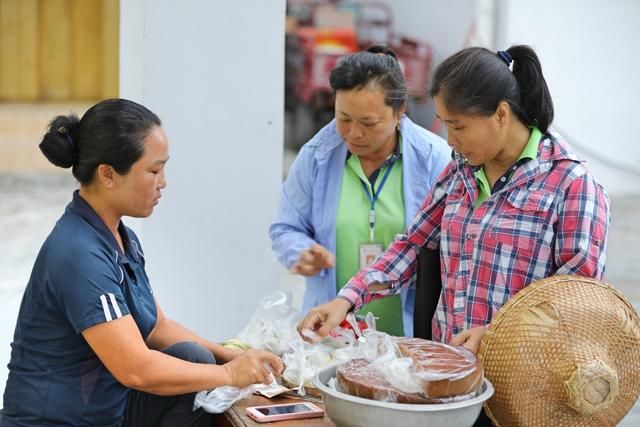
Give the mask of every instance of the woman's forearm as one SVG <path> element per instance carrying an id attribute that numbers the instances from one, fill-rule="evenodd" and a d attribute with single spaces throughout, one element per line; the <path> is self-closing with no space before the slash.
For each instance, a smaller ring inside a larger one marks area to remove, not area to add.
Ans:
<path id="1" fill-rule="evenodd" d="M 208 349 L 214 356 L 218 362 L 225 363 L 233 358 L 238 353 L 234 350 L 228 349 L 221 345 L 205 339 L 176 322 L 171 319 L 163 317 L 157 324 L 152 333 L 147 340 L 147 344 L 151 349 L 160 350 L 180 342 L 187 341 L 192 341 L 197 343 Z"/>
<path id="2" fill-rule="evenodd" d="M 158 395 L 176 395 L 210 389 L 221 386 L 230 385 L 231 380 L 225 367 L 218 365 L 194 363 L 175 358 L 155 350 L 149 350 L 143 359 L 137 362 L 137 369 L 132 369 L 127 377 L 120 379 L 124 386 L 138 390 Z"/>

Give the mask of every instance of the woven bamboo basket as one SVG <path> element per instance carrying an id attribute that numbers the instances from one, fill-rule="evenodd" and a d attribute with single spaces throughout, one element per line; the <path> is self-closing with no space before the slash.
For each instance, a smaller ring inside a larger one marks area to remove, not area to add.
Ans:
<path id="1" fill-rule="evenodd" d="M 485 376 L 494 385 L 495 393 L 485 405 L 486 412 L 496 426 L 555 426 L 615 426 L 634 405 L 640 393 L 640 317 L 626 298 L 608 284 L 592 279 L 574 276 L 555 276 L 532 283 L 522 290 L 500 309 L 489 326 L 481 342 L 478 354 L 483 363 Z"/>

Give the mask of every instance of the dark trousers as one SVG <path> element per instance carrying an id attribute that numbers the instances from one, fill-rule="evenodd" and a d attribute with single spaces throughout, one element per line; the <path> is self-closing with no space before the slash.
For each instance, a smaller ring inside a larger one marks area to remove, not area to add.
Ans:
<path id="1" fill-rule="evenodd" d="M 124 418 L 123 427 L 154 426 L 178 427 L 205 426 L 214 426 L 213 416 L 200 409 L 193 411 L 194 398 L 196 393 L 191 393 L 173 396 L 161 396 L 130 389 Z M 180 342 L 161 351 L 164 353 L 183 360 L 196 363 L 215 364 L 215 359 L 209 350 L 194 342 Z"/>
<path id="2" fill-rule="evenodd" d="M 432 321 L 440 296 L 442 287 L 439 249 L 432 250 L 425 247 L 421 247 L 418 253 L 417 266 L 417 276 L 415 293 L 414 314 L 414 337 L 432 340 Z"/>
<path id="3" fill-rule="evenodd" d="M 474 424 L 473 427 L 493 427 L 494 425 L 489 417 L 488 417 L 483 409 L 480 414 L 478 418 Z"/>

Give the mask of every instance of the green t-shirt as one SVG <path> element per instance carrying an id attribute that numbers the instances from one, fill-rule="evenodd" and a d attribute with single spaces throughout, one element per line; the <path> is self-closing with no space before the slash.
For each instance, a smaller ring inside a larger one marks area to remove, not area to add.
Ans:
<path id="1" fill-rule="evenodd" d="M 371 185 L 363 170 L 358 156 L 352 154 L 348 159 L 344 170 L 338 205 L 336 223 L 336 285 L 338 291 L 360 270 L 359 247 L 361 243 L 370 243 L 369 215 L 371 204 L 361 182 L 365 183 L 371 195 Z M 374 242 L 383 244 L 383 250 L 388 247 L 396 235 L 403 232 L 405 227 L 405 214 L 402 190 L 402 162 L 400 156 L 393 164 L 391 171 L 381 191 L 379 187 L 388 168 L 387 164 L 380 169 L 374 184 L 378 198 L 375 204 L 376 219 L 374 237 Z M 358 314 L 372 312 L 377 319 L 377 329 L 396 336 L 403 336 L 402 305 L 400 295 L 394 295 L 377 300 L 364 306 Z"/>
<path id="2" fill-rule="evenodd" d="M 478 197 L 475 205 L 478 206 L 491 196 L 492 192 L 492 189 L 487 178 L 483 167 L 481 167 L 474 173 L 478 187 Z M 533 126 L 529 139 L 518 160 L 519 161 L 525 159 L 535 159 L 537 156 L 538 145 L 542 137 L 541 131 L 537 128 Z M 512 174 L 512 171 L 508 172 Z"/>

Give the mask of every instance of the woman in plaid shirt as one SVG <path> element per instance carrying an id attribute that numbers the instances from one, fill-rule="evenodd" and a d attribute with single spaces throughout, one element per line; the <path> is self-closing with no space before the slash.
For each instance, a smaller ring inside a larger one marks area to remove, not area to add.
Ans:
<path id="1" fill-rule="evenodd" d="M 457 345 L 463 345 L 475 352 L 486 327 L 500 307 L 522 288 L 539 279 L 558 274 L 567 274 L 601 278 L 604 272 L 607 234 L 609 223 L 609 201 L 606 193 L 567 144 L 548 130 L 554 115 L 552 101 L 536 53 L 529 46 L 514 46 L 505 51 L 495 53 L 483 48 L 466 48 L 444 61 L 436 71 L 431 90 L 437 116 L 448 130 L 448 143 L 454 150 L 453 160 L 441 174 L 414 221 L 370 267 L 362 270 L 350 280 L 335 300 L 312 309 L 299 326 L 300 330 L 308 328 L 325 337 L 351 310 L 356 310 L 373 299 L 395 294 L 415 281 L 418 248 L 440 249 L 442 290 L 432 325 L 433 339 Z"/>

